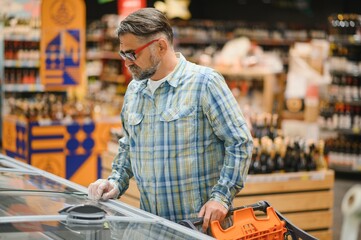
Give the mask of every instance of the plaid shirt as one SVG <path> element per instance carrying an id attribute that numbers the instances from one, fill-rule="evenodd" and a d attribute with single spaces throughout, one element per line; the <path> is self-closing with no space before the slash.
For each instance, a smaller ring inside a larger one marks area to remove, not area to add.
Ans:
<path id="1" fill-rule="evenodd" d="M 197 65 L 187 61 L 181 54 L 177 53 L 179 61 L 174 71 L 166 77 L 166 81 L 152 95 L 147 86 L 147 80 L 133 81 L 128 85 L 121 116 L 125 136 L 119 140 L 119 154 L 115 157 L 112 167 L 113 171 L 109 179 L 119 185 L 120 194 L 124 193 L 129 185 L 129 179 L 134 176 L 141 195 L 140 207 L 149 212 L 176 222 L 182 220 L 197 217 L 202 206 L 209 200 L 218 201 L 228 209 L 235 195 L 243 188 L 250 161 L 253 144 L 251 136 L 237 102 L 220 74 L 210 68 Z"/>

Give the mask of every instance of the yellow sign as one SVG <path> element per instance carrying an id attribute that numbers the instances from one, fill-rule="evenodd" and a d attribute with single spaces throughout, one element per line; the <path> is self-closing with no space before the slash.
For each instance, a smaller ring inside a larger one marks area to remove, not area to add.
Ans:
<path id="1" fill-rule="evenodd" d="M 85 6 L 83 0 L 43 0 L 41 7 L 41 53 L 40 76 L 42 84 L 49 88 L 64 88 L 70 86 L 75 86 L 81 84 L 85 75 L 85 33 Z"/>

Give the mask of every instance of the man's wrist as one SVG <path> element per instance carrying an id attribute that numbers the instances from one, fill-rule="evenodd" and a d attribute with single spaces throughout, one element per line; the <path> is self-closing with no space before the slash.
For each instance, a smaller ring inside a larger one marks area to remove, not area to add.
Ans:
<path id="1" fill-rule="evenodd" d="M 121 193 L 118 182 L 116 180 L 109 178 L 108 177 L 108 182 L 109 180 L 110 184 L 114 185 L 112 186 L 118 190 L 118 194 L 116 198 L 118 199 L 119 198 L 121 194 L 119 193 Z"/>
<path id="2" fill-rule="evenodd" d="M 229 210 L 231 204 L 226 197 L 219 193 L 213 193 L 211 196 L 210 201 L 215 201 L 219 203 L 223 206 L 228 210 Z"/>

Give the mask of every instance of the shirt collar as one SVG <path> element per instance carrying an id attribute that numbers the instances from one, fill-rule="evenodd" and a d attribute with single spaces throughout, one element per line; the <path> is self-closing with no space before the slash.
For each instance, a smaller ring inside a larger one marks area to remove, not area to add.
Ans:
<path id="1" fill-rule="evenodd" d="M 181 75 L 182 72 L 186 63 L 186 59 L 185 58 L 180 52 L 176 52 L 176 57 L 178 58 L 178 62 L 174 70 L 166 77 L 169 84 L 169 85 L 173 87 L 177 87 L 179 83 Z"/>
<path id="2" fill-rule="evenodd" d="M 169 85 L 173 87 L 177 87 L 179 83 L 181 75 L 182 72 L 186 63 L 186 59 L 185 58 L 181 53 L 177 52 L 175 52 L 177 59 L 178 57 L 178 62 L 174 70 L 169 74 L 165 77 Z M 138 80 L 136 85 L 135 87 L 135 91 L 138 92 L 142 91 L 143 89 L 147 87 L 148 78 L 143 80 Z"/>

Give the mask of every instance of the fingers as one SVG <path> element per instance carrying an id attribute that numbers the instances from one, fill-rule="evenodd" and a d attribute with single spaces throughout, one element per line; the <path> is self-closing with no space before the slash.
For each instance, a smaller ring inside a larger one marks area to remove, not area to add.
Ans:
<path id="1" fill-rule="evenodd" d="M 201 209 L 198 215 L 198 217 L 203 217 L 203 221 L 202 230 L 205 234 L 207 230 L 210 222 L 211 216 L 211 212 L 207 206 L 207 202 Z"/>
<path id="2" fill-rule="evenodd" d="M 108 192 L 103 194 L 103 196 L 101 197 L 103 200 L 107 200 L 111 198 L 115 198 L 119 195 L 119 191 L 117 187 L 109 183 L 110 187 Z"/>
<path id="3" fill-rule="evenodd" d="M 205 234 L 207 230 L 208 229 L 211 218 L 211 211 L 206 211 L 205 216 L 204 214 L 203 221 L 202 230 Z"/>
<path id="4" fill-rule="evenodd" d="M 198 215 L 198 217 L 203 217 L 205 212 L 205 204 L 201 209 Z"/>
<path id="5" fill-rule="evenodd" d="M 96 191 L 96 199 L 100 199 L 102 197 L 103 193 L 107 191 L 108 189 L 109 182 L 108 181 L 104 181 L 100 183 Z"/>
<path id="6" fill-rule="evenodd" d="M 226 213 L 227 215 L 228 210 L 223 207 L 220 203 L 213 201 L 209 201 L 204 205 L 198 215 L 198 217 L 203 217 L 203 223 L 202 228 L 203 232 L 206 232 L 209 227 L 211 222 L 217 220 L 221 222 L 225 219 Z"/>
<path id="7" fill-rule="evenodd" d="M 93 183 L 90 184 L 88 188 L 88 196 L 90 199 L 99 200 L 101 197 L 109 182 L 107 180 L 103 179 L 99 179 Z"/>
<path id="8" fill-rule="evenodd" d="M 204 215 L 202 229 L 205 233 L 210 226 L 210 225 L 213 221 L 218 220 L 220 222 L 224 220 L 224 217 L 216 210 L 212 210 L 206 211 L 206 214 Z"/>

